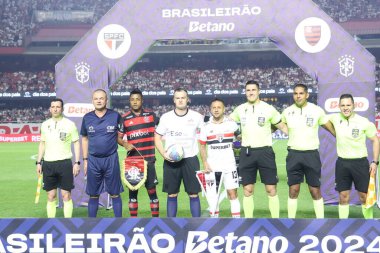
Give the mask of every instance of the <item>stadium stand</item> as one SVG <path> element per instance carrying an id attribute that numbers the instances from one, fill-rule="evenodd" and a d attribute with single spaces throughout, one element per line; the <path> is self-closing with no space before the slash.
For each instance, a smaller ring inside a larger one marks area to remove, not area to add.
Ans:
<path id="1" fill-rule="evenodd" d="M 3 11 L 0 14 L 0 47 L 21 47 L 26 46 L 27 37 L 37 33 L 44 25 L 60 24 L 63 27 L 69 24 L 75 23 L 86 24 L 94 24 L 118 1 L 116 0 L 57 0 L 20 0 L 16 1 L 0 0 L 0 9 Z M 367 26 L 373 26 L 373 23 L 367 23 L 372 20 L 376 20 L 380 22 L 380 9 L 378 0 L 349 0 L 345 1 L 323 0 L 313 0 L 319 6 L 336 21 L 342 23 L 353 21 L 362 21 L 364 22 L 360 25 L 362 29 Z M 72 20 L 69 19 L 67 14 L 73 14 L 74 11 L 92 12 L 91 18 L 87 18 L 83 20 L 77 19 L 74 14 Z M 35 11 L 49 12 L 53 18 L 51 18 L 42 22 L 36 18 Z M 232 43 L 228 40 L 216 41 L 204 41 L 201 40 L 193 42 L 206 44 L 211 43 Z M 174 41 L 164 41 L 160 44 L 181 44 L 189 42 L 180 40 Z M 58 18 L 58 12 L 66 12 L 65 19 Z M 347 24 L 347 27 L 358 25 L 357 24 Z"/>

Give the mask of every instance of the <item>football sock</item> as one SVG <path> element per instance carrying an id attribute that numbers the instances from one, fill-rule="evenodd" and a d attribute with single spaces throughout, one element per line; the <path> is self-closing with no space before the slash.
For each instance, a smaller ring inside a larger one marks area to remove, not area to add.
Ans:
<path id="1" fill-rule="evenodd" d="M 47 217 L 50 218 L 55 218 L 56 214 L 56 209 L 57 201 L 56 199 L 53 201 L 47 201 L 47 207 L 46 205 L 47 211 Z"/>
<path id="2" fill-rule="evenodd" d="M 298 199 L 293 199 L 289 197 L 288 196 L 288 201 L 287 205 L 288 211 L 288 218 L 294 219 L 296 216 L 297 209 L 298 203 Z"/>
<path id="3" fill-rule="evenodd" d="M 176 217 L 177 211 L 177 197 L 169 197 L 168 195 L 167 202 L 167 217 Z"/>
<path id="4" fill-rule="evenodd" d="M 271 215 L 272 218 L 279 218 L 279 214 L 280 210 L 279 205 L 279 200 L 278 195 L 274 195 L 276 196 L 268 196 L 269 200 L 269 208 Z"/>
<path id="5" fill-rule="evenodd" d="M 73 203 L 72 199 L 71 199 L 67 201 L 63 201 L 63 209 L 64 217 L 67 218 L 72 218 L 73 208 Z"/>
<path id="6" fill-rule="evenodd" d="M 128 205 L 131 218 L 132 217 L 137 217 L 138 213 L 138 203 L 137 198 L 138 194 L 138 190 L 135 191 L 129 190 L 129 205 Z"/>
<path id="7" fill-rule="evenodd" d="M 244 196 L 243 201 L 243 207 L 245 218 L 253 218 L 254 206 L 254 201 L 253 196 Z"/>
<path id="8" fill-rule="evenodd" d="M 99 202 L 99 197 L 90 197 L 88 205 L 88 217 L 91 217 L 95 218 L 97 215 L 98 208 Z"/>
<path id="9" fill-rule="evenodd" d="M 152 217 L 159 217 L 159 202 L 156 191 L 156 190 L 155 186 L 154 188 L 148 190 L 147 189 L 150 200 L 150 205 Z"/>
<path id="10" fill-rule="evenodd" d="M 362 212 L 365 219 L 373 219 L 373 206 L 368 208 L 365 207 L 365 205 L 362 205 Z"/>
<path id="11" fill-rule="evenodd" d="M 112 198 L 112 202 L 113 206 L 114 216 L 118 218 L 122 217 L 122 203 L 120 195 L 117 195 L 117 197 L 110 197 Z"/>
<path id="12" fill-rule="evenodd" d="M 324 217 L 324 201 L 322 197 L 321 199 L 317 200 L 313 200 L 314 210 L 315 210 L 316 218 L 318 218 L 323 219 Z"/>
<path id="13" fill-rule="evenodd" d="M 138 213 L 138 203 L 137 199 L 129 199 L 129 205 L 128 205 L 131 218 L 132 217 L 137 217 Z"/>
<path id="14" fill-rule="evenodd" d="M 201 215 L 201 213 L 200 200 L 198 195 L 197 197 L 193 198 L 195 197 L 190 197 L 190 210 L 193 218 L 194 217 L 200 217 Z"/>
<path id="15" fill-rule="evenodd" d="M 347 205 L 342 205 L 340 203 L 338 208 L 339 214 L 339 218 L 342 219 L 347 219 L 349 216 L 349 207 L 348 203 Z"/>
<path id="16" fill-rule="evenodd" d="M 232 218 L 240 218 L 240 203 L 238 197 L 237 199 L 231 200 L 230 199 L 231 210 L 231 214 Z"/>

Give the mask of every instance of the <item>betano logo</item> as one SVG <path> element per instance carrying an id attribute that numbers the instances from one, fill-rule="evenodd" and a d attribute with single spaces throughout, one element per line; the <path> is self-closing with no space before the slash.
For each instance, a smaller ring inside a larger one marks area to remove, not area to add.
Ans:
<path id="1" fill-rule="evenodd" d="M 64 115 L 67 117 L 82 117 L 87 113 L 94 110 L 94 108 L 93 104 L 85 103 L 66 103 L 64 106 Z"/>
<path id="2" fill-rule="evenodd" d="M 339 105 L 339 98 L 330 98 L 325 101 L 325 110 L 330 113 L 336 112 L 340 112 Z M 369 107 L 369 102 L 367 98 L 363 97 L 354 97 L 355 104 L 354 102 L 355 107 L 354 111 L 367 111 Z"/>
<path id="3" fill-rule="evenodd" d="M 297 44 L 300 48 L 306 52 L 311 53 L 316 53 L 320 52 L 326 48 L 330 41 L 331 37 L 331 32 L 330 28 L 327 23 L 323 20 L 319 18 L 315 17 L 311 17 L 305 19 L 299 23 L 295 31 L 295 40 Z"/>
<path id="4" fill-rule="evenodd" d="M 235 24 L 233 23 L 215 23 L 209 22 L 205 23 L 201 23 L 197 21 L 191 21 L 189 24 L 189 32 L 230 32 L 234 30 L 235 28 Z"/>
<path id="5" fill-rule="evenodd" d="M 97 40 L 97 45 L 100 52 L 106 57 L 112 59 L 117 59 L 125 55 L 129 51 L 131 44 L 131 37 L 129 33 L 123 26 L 116 24 L 111 24 L 102 28 L 98 35 Z"/>

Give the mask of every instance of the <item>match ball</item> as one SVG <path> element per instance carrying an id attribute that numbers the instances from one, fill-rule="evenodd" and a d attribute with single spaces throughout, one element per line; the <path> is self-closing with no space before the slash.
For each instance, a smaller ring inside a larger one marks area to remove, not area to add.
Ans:
<path id="1" fill-rule="evenodd" d="M 184 150 L 182 146 L 177 144 L 171 144 L 166 150 L 167 155 L 168 153 L 169 158 L 175 162 L 178 162 L 182 160 L 184 155 Z"/>

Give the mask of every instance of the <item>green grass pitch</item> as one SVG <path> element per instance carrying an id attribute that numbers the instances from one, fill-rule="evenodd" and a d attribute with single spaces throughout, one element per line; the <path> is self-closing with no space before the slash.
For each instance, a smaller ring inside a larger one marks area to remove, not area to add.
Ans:
<path id="1" fill-rule="evenodd" d="M 1 166 L 0 188 L 1 194 L 0 200 L 1 205 L 0 212 L 0 218 L 46 218 L 46 193 L 42 190 L 39 204 L 34 204 L 37 180 L 34 163 L 37 155 L 38 143 L 2 143 L 0 146 Z M 278 169 L 279 180 L 278 189 L 281 210 L 280 215 L 281 218 L 287 218 L 287 205 L 288 187 L 286 183 L 285 158 L 287 153 L 286 148 L 286 140 L 280 140 L 274 142 L 274 147 Z M 255 207 L 254 218 L 269 218 L 268 201 L 263 184 L 258 182 L 255 187 Z M 302 184 L 299 198 L 298 207 L 297 218 L 315 218 L 312 202 L 306 184 Z M 145 188 L 141 188 L 139 192 L 139 217 L 150 217 L 149 199 Z M 190 217 L 189 204 L 189 200 L 182 188 L 178 199 L 179 203 L 177 217 Z M 160 217 L 166 217 L 166 194 L 162 192 L 162 186 L 160 183 L 157 187 L 158 196 L 160 201 Z M 325 205 L 325 218 L 338 218 L 338 210 L 337 206 Z M 221 205 L 220 217 L 230 217 L 229 201 L 225 198 Z M 361 206 L 351 206 L 350 211 L 350 218 L 362 218 Z M 128 206 L 128 193 L 127 191 L 122 194 L 123 204 L 123 217 L 129 217 Z M 156 166 L 159 182 L 162 182 L 162 158 L 158 154 Z M 87 217 L 87 208 L 74 208 L 73 217 Z M 101 208 L 98 213 L 98 217 L 113 217 L 113 211 Z M 201 196 L 202 216 L 208 217 L 207 204 L 205 199 Z M 374 218 L 380 217 L 380 212 L 378 208 L 375 208 Z M 125 151 L 119 148 L 120 159 L 124 159 Z M 60 208 L 57 212 L 57 217 L 63 217 L 63 212 Z M 240 187 L 238 194 L 242 204 L 242 188 Z M 241 208 L 242 217 L 244 217 L 243 208 Z"/>

